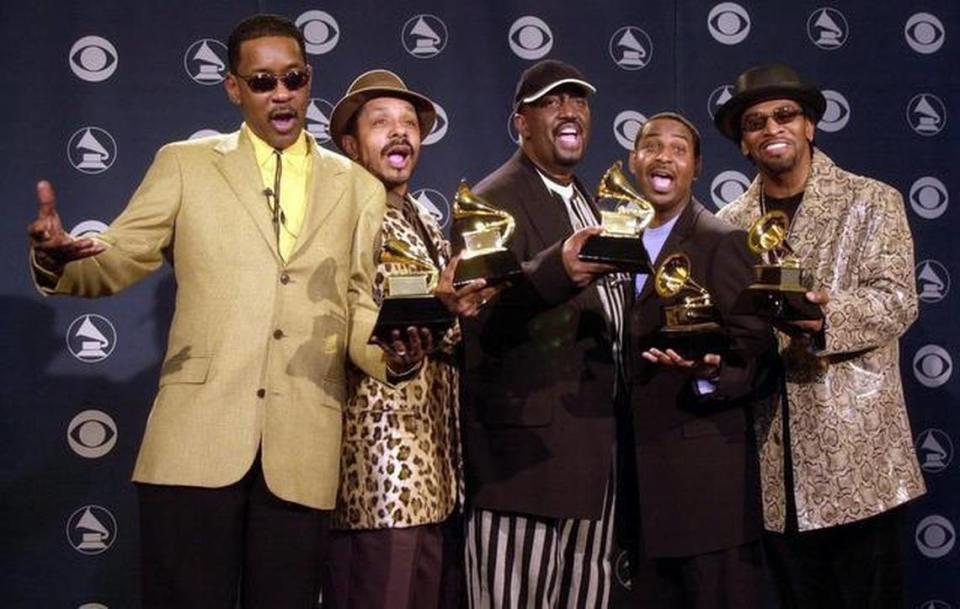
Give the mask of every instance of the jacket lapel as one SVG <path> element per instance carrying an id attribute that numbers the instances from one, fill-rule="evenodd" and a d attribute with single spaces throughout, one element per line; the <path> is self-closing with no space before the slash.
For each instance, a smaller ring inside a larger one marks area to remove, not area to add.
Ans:
<path id="1" fill-rule="evenodd" d="M 320 148 L 312 138 L 308 136 L 312 148 L 313 162 L 309 177 L 307 207 L 302 228 L 289 257 L 290 262 L 294 259 L 320 228 L 342 199 L 347 183 L 345 165 L 331 153 Z"/>
<path id="2" fill-rule="evenodd" d="M 526 193 L 518 193 L 517 207 L 522 208 L 526 217 L 524 221 L 540 237 L 540 244 L 544 247 L 551 245 L 560 239 L 564 239 L 572 233 L 564 204 L 558 196 L 554 196 L 543 183 L 541 176 L 531 161 L 518 149 L 514 156 L 514 161 L 521 165 L 524 171 L 529 174 L 529 179 L 524 182 L 529 188 Z M 535 247 L 534 252 L 542 248 Z"/>
<path id="3" fill-rule="evenodd" d="M 268 200 L 264 194 L 264 189 L 254 154 L 252 145 L 241 130 L 224 139 L 215 149 L 223 155 L 215 163 L 239 202 L 249 216 L 276 259 L 280 259 L 277 247 L 276 235 Z"/>

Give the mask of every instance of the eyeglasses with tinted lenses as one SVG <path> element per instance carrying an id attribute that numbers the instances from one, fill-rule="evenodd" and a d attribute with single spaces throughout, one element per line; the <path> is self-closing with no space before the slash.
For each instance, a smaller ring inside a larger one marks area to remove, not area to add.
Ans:
<path id="1" fill-rule="evenodd" d="M 773 118 L 776 123 L 780 125 L 784 125 L 790 123 L 803 113 L 802 108 L 787 106 L 777 108 L 769 113 L 753 113 L 745 115 L 741 121 L 741 127 L 743 132 L 753 132 L 763 130 L 766 126 L 769 118 Z"/>
<path id="2" fill-rule="evenodd" d="M 310 76 L 309 72 L 302 70 L 292 70 L 280 76 L 270 73 L 257 73 L 247 76 L 237 76 L 245 81 L 251 90 L 256 93 L 266 93 L 275 90 L 278 81 L 282 82 L 288 91 L 295 91 L 303 87 L 309 82 Z"/>

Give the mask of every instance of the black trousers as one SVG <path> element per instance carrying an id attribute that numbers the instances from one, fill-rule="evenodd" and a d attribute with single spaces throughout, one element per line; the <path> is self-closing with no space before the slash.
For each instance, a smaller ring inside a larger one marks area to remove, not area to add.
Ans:
<path id="1" fill-rule="evenodd" d="M 901 553 L 900 524 L 903 508 L 898 508 L 858 522 L 819 530 L 803 532 L 789 530 L 784 534 L 766 532 L 764 541 L 768 562 L 780 600 L 780 609 L 903 609 L 905 605 Z"/>
<path id="2" fill-rule="evenodd" d="M 320 579 L 330 513 L 283 501 L 272 494 L 266 486 L 259 456 L 250 471 L 237 483 L 221 488 L 209 488 L 137 484 L 140 505 L 143 609 L 316 609 L 320 592 Z"/>
<path id="3" fill-rule="evenodd" d="M 637 609 L 762 609 L 767 606 L 764 596 L 764 582 L 761 546 L 759 540 L 742 545 L 709 553 L 679 558 L 645 558 L 637 555 L 632 578 L 632 598 Z"/>

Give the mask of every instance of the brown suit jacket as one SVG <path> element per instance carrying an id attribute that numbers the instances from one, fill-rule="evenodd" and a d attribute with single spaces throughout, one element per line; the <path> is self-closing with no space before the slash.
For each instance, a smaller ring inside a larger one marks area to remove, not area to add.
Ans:
<path id="1" fill-rule="evenodd" d="M 655 263 L 655 268 L 672 253 L 683 252 L 691 260 L 691 277 L 710 292 L 722 324 L 732 340 L 713 393 L 699 397 L 691 373 L 648 362 L 639 355 L 652 346 L 665 347 L 661 334 L 663 305 L 676 304 L 684 295 L 664 299 L 655 292 L 653 277 L 649 275 L 629 314 L 630 390 L 643 551 L 647 557 L 689 556 L 733 547 L 759 538 L 761 527 L 758 467 L 749 419 L 750 400 L 761 384 L 756 371 L 765 371 L 759 358 L 776 352 L 770 326 L 755 317 L 732 314 L 733 303 L 751 280 L 754 258 L 746 247 L 746 233 L 718 220 L 698 202 L 692 199 L 680 214 Z"/>
<path id="2" fill-rule="evenodd" d="M 384 377 L 384 365 L 377 349 L 365 345 L 376 315 L 370 287 L 374 271 L 373 245 L 384 211 L 385 194 L 379 182 L 347 159 L 319 148 L 311 139 L 313 162 L 308 209 L 302 229 L 288 262 L 280 259 L 270 213 L 250 141 L 240 132 L 227 135 L 171 144 L 161 149 L 129 204 L 101 238 L 111 248 L 96 257 L 69 264 L 53 292 L 88 297 L 108 296 L 136 283 L 169 259 L 177 280 L 176 307 L 157 396 L 148 421 L 134 473 L 135 481 L 159 484 L 220 487 L 241 479 L 261 449 L 263 469 L 270 490 L 285 500 L 317 508 L 333 508 L 338 481 L 342 408 L 346 390 L 345 362 L 347 355 L 374 375 Z"/>
<path id="3" fill-rule="evenodd" d="M 560 518 L 600 518 L 605 487 L 610 476 L 614 433 L 614 394 L 615 372 L 611 338 L 596 285 L 580 290 L 569 281 L 560 257 L 560 245 L 572 232 L 563 202 L 550 194 L 530 161 L 520 151 L 478 185 L 475 192 L 514 216 L 517 228 L 509 247 L 523 263 L 526 279 L 503 293 L 476 318 L 463 321 L 466 361 L 463 381 L 462 420 L 468 500 L 474 507 Z M 581 192 L 589 199 L 588 191 L 580 185 Z"/>

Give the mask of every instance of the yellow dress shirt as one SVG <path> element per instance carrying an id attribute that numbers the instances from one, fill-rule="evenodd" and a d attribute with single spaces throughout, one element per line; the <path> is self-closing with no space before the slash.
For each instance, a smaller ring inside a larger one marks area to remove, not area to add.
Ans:
<path id="1" fill-rule="evenodd" d="M 308 202 L 306 194 L 312 164 L 308 137 L 304 134 L 296 143 L 281 152 L 282 168 L 279 198 L 281 215 L 278 250 L 282 258 L 286 260 L 291 252 L 301 229 Z M 273 189 L 276 169 L 276 160 L 275 149 L 255 134 L 245 123 L 243 128 L 253 144 L 255 155 L 260 171 L 264 187 Z M 276 198 L 270 198 L 270 205 L 274 204 Z"/>

